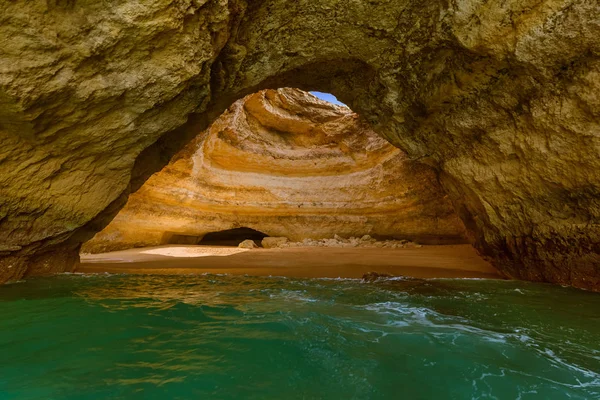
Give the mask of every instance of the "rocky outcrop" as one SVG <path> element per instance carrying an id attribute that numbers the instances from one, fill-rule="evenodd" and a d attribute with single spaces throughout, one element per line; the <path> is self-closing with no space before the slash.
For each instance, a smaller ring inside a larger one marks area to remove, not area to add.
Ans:
<path id="1" fill-rule="evenodd" d="M 261 242 L 262 247 L 265 248 L 277 248 L 289 243 L 289 239 L 286 237 L 265 237 Z"/>
<path id="2" fill-rule="evenodd" d="M 370 272 L 363 275 L 362 280 L 363 283 L 371 283 L 376 282 L 380 280 L 384 280 L 388 279 L 393 278 L 393 276 L 389 274 L 373 272 Z"/>
<path id="3" fill-rule="evenodd" d="M 239 248 L 246 249 L 253 249 L 258 248 L 258 245 L 252 240 L 248 240 L 245 240 L 238 245 Z"/>
<path id="4" fill-rule="evenodd" d="M 247 0 L 140 0 L 109 1 L 19 0 L 4 2 L 0 14 L 0 199 L 1 280 L 49 270 L 35 267 L 54 257 L 70 260 L 80 244 L 102 229 L 150 174 L 161 169 L 175 153 L 238 98 L 264 88 L 289 86 L 334 93 L 408 156 L 434 167 L 479 250 L 488 256 L 507 276 L 600 289 L 600 46 L 600 7 L 595 0 L 469 0 L 459 2 L 402 0 L 380 2 L 315 0 L 311 1 Z M 55 262 L 54 271 L 72 269 L 71 262 Z"/>
<path id="5" fill-rule="evenodd" d="M 409 160 L 404 153 L 376 134 L 349 109 L 322 101 L 303 91 L 291 89 L 261 91 L 238 101 L 207 130 L 201 133 L 189 144 L 160 172 L 154 175 L 129 199 L 127 204 L 106 228 L 83 246 L 82 251 L 92 253 L 143 246 L 152 246 L 170 243 L 172 238 L 191 237 L 195 243 L 207 233 L 247 227 L 271 236 L 282 236 L 298 241 L 308 238 L 331 238 L 336 234 L 348 237 L 369 234 L 432 242 L 465 242 L 465 230 L 431 168 Z"/>
<path id="6" fill-rule="evenodd" d="M 391 248 L 395 249 L 408 248 L 421 248 L 424 246 L 407 240 L 378 240 L 368 235 L 364 235 L 360 238 L 355 237 L 343 238 L 335 234 L 333 238 L 316 239 L 305 239 L 300 242 L 290 242 L 285 238 L 265 238 L 262 242 L 264 248 L 285 248 L 308 247 L 324 247 L 347 248 Z M 268 239 L 285 239 L 285 240 L 274 241 Z"/>

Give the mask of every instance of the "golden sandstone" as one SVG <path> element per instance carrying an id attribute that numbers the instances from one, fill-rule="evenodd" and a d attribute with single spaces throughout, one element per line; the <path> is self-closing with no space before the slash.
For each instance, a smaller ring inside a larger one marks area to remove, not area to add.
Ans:
<path id="1" fill-rule="evenodd" d="M 0 282 L 75 269 L 80 245 L 104 228 L 137 189 L 238 99 L 263 89 L 289 87 L 333 93 L 352 108 L 372 129 L 404 152 L 407 159 L 430 167 L 469 233 L 475 247 L 508 277 L 600 289 L 600 6 L 597 1 L 556 0 L 364 1 L 125 0 L 120 2 L 19 0 L 2 2 L 0 20 Z"/>

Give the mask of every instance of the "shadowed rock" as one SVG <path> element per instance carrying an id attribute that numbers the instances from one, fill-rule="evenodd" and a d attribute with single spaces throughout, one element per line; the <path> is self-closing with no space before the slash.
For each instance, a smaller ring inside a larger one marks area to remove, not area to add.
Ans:
<path id="1" fill-rule="evenodd" d="M 373 272 L 365 273 L 362 277 L 362 282 L 370 283 L 375 282 L 379 280 L 393 277 L 393 276 L 389 274 Z"/>

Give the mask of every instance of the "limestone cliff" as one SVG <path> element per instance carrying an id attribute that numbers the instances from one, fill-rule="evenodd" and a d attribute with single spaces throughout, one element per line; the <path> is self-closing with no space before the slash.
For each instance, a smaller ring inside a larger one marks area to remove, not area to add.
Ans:
<path id="1" fill-rule="evenodd" d="M 334 93 L 410 157 L 434 168 L 468 230 L 476 237 L 476 244 L 507 276 L 600 289 L 600 6 L 597 0 L 404 0 L 376 1 L 307 0 L 149 0 L 94 1 L 84 0 L 5 0 L 0 11 L 0 234 L 0 281 L 73 268 L 79 244 L 101 230 L 124 204 L 128 193 L 165 165 L 170 158 L 236 100 L 266 87 L 296 87 Z"/>
<path id="2" fill-rule="evenodd" d="M 348 237 L 368 234 L 431 241 L 464 241 L 464 228 L 431 168 L 408 160 L 405 154 L 377 135 L 349 109 L 324 102 L 305 92 L 293 89 L 261 91 L 238 101 L 214 123 L 191 142 L 160 172 L 154 175 L 129 199 L 127 204 L 110 224 L 82 248 L 85 253 L 167 243 L 173 235 L 186 235 L 200 238 L 207 233 L 248 226 L 271 236 L 285 236 L 298 241 L 307 238 L 330 238 L 337 234 Z"/>

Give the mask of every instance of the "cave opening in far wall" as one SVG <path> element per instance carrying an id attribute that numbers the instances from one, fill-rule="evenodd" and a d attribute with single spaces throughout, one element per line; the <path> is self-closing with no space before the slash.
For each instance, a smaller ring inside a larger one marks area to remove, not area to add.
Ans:
<path id="1" fill-rule="evenodd" d="M 242 242 L 246 240 L 252 240 L 259 245 L 263 239 L 268 236 L 268 235 L 259 231 L 245 227 L 237 228 L 208 233 L 199 241 L 198 245 L 223 246 L 237 246 Z"/>

